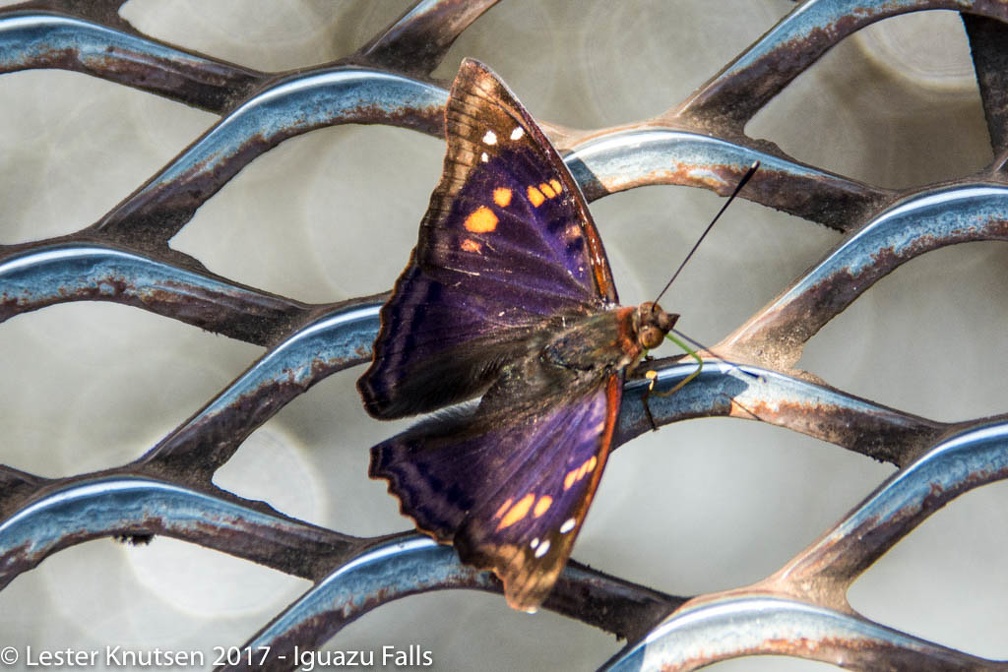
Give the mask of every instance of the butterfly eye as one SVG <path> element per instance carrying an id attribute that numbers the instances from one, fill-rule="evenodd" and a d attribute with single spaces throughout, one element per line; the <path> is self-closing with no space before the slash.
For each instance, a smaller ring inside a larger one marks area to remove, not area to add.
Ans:
<path id="1" fill-rule="evenodd" d="M 638 308 L 638 318 L 639 322 L 638 341 L 644 349 L 652 349 L 658 347 L 664 338 L 672 329 L 679 315 L 669 314 L 656 304 L 652 302 L 645 302 Z"/>
<path id="2" fill-rule="evenodd" d="M 657 347 L 661 344 L 665 334 L 655 325 L 649 324 L 642 327 L 639 333 L 638 339 L 641 345 L 646 349 L 653 349 Z"/>

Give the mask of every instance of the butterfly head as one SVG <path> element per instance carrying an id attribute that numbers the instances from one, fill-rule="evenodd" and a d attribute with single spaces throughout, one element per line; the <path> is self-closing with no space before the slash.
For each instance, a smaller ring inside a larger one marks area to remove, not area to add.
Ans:
<path id="1" fill-rule="evenodd" d="M 636 323 L 639 344 L 645 350 L 657 348 L 662 342 L 667 334 L 672 330 L 679 316 L 678 314 L 669 313 L 662 309 L 656 302 L 645 302 L 640 305 L 636 312 Z"/>

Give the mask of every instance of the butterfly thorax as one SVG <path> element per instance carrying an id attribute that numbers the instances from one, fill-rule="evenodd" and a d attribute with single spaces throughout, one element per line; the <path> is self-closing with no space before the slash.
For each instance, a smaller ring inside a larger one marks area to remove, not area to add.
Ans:
<path id="1" fill-rule="evenodd" d="M 581 372 L 591 372 L 596 375 L 621 369 L 635 364 L 647 350 L 657 347 L 674 325 L 679 315 L 669 314 L 654 303 L 648 302 L 636 308 L 620 307 L 584 316 L 553 318 L 560 323 L 552 326 L 551 335 L 543 346 L 539 358 L 543 365 Z"/>

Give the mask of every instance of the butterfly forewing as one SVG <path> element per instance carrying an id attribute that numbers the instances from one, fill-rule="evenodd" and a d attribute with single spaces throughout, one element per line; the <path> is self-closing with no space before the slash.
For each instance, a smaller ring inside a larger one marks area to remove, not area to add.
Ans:
<path id="1" fill-rule="evenodd" d="M 370 414 L 390 419 L 425 412 L 478 395 L 493 381 L 501 362 L 514 356 L 516 344 L 557 314 L 587 314 L 617 301 L 610 270 L 581 192 L 551 145 L 506 87 L 482 65 L 467 59 L 455 81 L 446 110 L 447 152 L 442 176 L 421 225 L 418 246 L 381 314 L 382 326 L 375 344 L 374 362 L 358 384 Z"/>

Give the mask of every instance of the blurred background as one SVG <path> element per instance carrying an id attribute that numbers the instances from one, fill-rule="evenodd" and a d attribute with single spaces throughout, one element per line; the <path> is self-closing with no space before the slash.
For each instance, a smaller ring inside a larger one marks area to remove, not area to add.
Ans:
<path id="1" fill-rule="evenodd" d="M 828 444 L 754 422 L 708 418 L 665 427 L 624 446 L 612 459 L 573 557 L 604 571 L 680 596 L 744 586 L 776 570 L 873 490 L 894 469 Z M 405 264 L 443 160 L 443 141 L 396 128 L 344 126 L 296 137 L 253 162 L 200 210 L 171 245 L 196 257 L 215 273 L 295 299 L 321 303 L 388 290 Z M 118 465 L 138 457 L 242 372 L 263 350 L 133 308 L 77 302 L 16 317 L 0 327 L 0 463 L 52 478 Z M 596 128 L 650 118 L 682 100 L 795 7 L 788 0 L 642 2 L 506 0 L 466 30 L 435 75 L 448 81 L 464 56 L 478 57 L 500 74 L 535 117 L 575 128 Z M 746 128 L 749 136 L 771 140 L 801 161 L 887 188 L 920 185 L 977 172 L 992 160 L 964 31 L 955 12 L 927 12 L 883 21 L 841 43 L 767 106 Z M 105 646 L 197 650 L 241 644 L 310 586 L 302 580 L 170 538 L 156 538 L 149 546 L 133 547 L 102 539 L 62 551 L 0 592 L 0 643 L 54 649 Z M 909 263 L 871 290 L 811 341 L 799 365 L 845 391 L 937 420 L 959 420 L 1004 412 L 1008 257 L 1005 246 L 984 242 L 939 250 Z M 68 234 L 96 221 L 218 120 L 211 114 L 77 73 L 38 71 L 0 76 L 0 244 Z M 866 573 L 849 594 L 854 607 L 884 624 L 979 655 L 1006 658 L 1008 485 L 974 490 L 937 514 Z M 382 483 L 367 480 L 368 448 L 408 424 L 375 422 L 364 413 L 354 387 L 360 366 L 325 380 L 258 430 L 214 479 L 218 485 L 296 517 L 350 534 L 377 535 L 410 528 Z M 329 644 L 340 651 L 416 643 L 433 652 L 437 669 L 593 669 L 621 648 L 614 637 L 550 613 L 515 614 L 498 595 L 445 592 L 404 599 L 361 618 Z M 120 14 L 147 35 L 230 61 L 271 72 L 317 65 L 350 53 L 409 7 L 409 2 L 309 0 L 132 0 Z M 662 304 L 683 315 L 678 327 L 703 343 L 716 343 L 840 241 L 839 233 L 741 200 L 727 213 Z M 618 194 L 592 204 L 624 304 L 635 304 L 655 294 L 721 204 L 707 191 L 662 185 Z M 718 670 L 817 670 L 831 667 L 803 661 L 760 659 L 719 664 Z"/>

